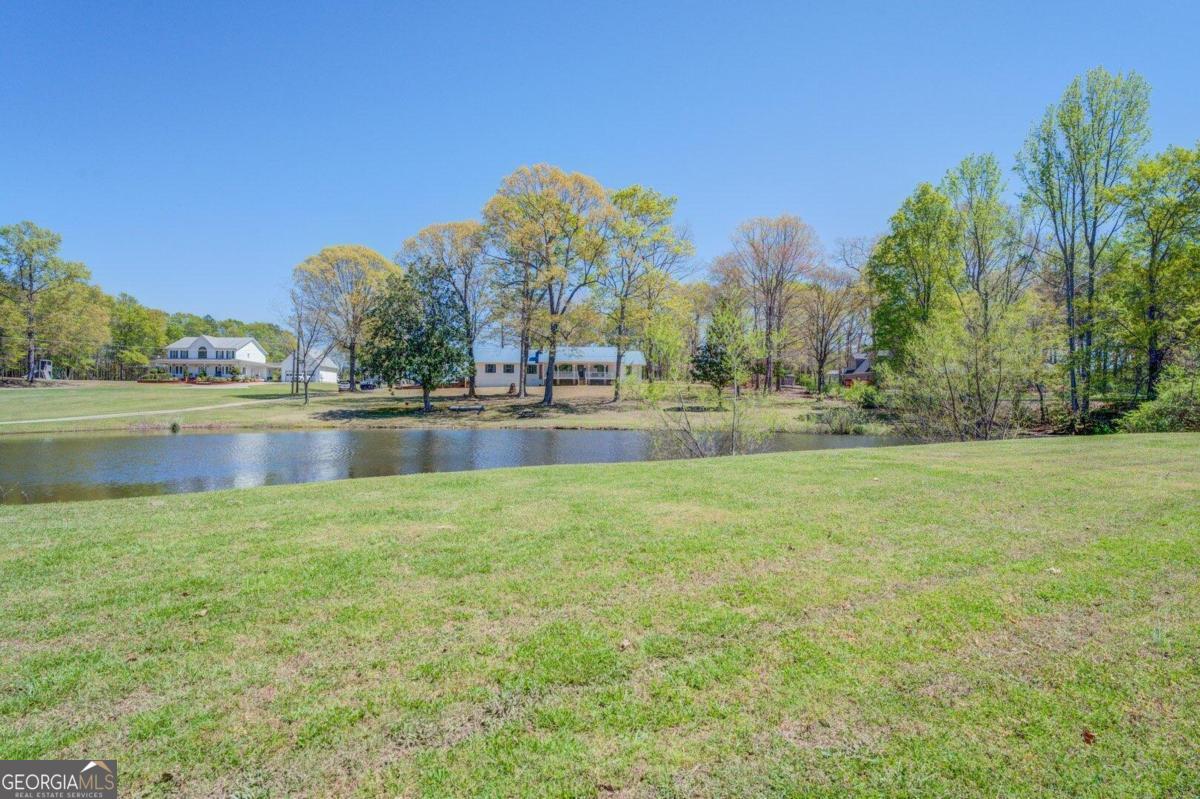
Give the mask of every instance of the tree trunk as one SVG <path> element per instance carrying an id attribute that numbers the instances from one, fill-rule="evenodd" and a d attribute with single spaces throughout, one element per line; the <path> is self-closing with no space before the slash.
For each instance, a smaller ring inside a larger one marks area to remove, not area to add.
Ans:
<path id="1" fill-rule="evenodd" d="M 521 363 L 518 382 L 518 398 L 524 398 L 528 396 L 527 385 L 527 368 L 529 356 L 529 339 L 526 332 L 522 332 L 519 348 Z"/>
<path id="2" fill-rule="evenodd" d="M 765 365 L 763 389 L 763 393 L 768 393 L 771 391 L 774 373 L 773 338 L 770 322 L 768 319 L 766 330 L 766 338 L 765 342 L 766 348 Z"/>
<path id="3" fill-rule="evenodd" d="M 1149 341 L 1147 355 L 1147 365 L 1146 392 L 1147 398 L 1152 400 L 1157 397 L 1157 388 L 1165 360 L 1165 351 L 1158 344 L 1158 337 L 1156 332 L 1152 332 Z"/>
<path id="4" fill-rule="evenodd" d="M 468 353 L 472 365 L 470 374 L 468 378 L 468 397 L 473 399 L 477 397 L 476 390 L 476 365 L 474 353 L 473 340 L 468 347 Z"/>
<path id="5" fill-rule="evenodd" d="M 1072 415 L 1078 415 L 1079 411 L 1078 375 L 1077 368 L 1076 320 L 1074 296 L 1075 290 L 1073 274 L 1068 273 L 1065 278 L 1064 289 L 1066 304 L 1068 344 L 1068 371 L 1070 404 Z"/>
<path id="6" fill-rule="evenodd" d="M 34 382 L 36 367 L 35 315 L 33 303 L 33 299 L 31 296 L 26 312 L 27 374 L 27 379 L 30 384 Z"/>
<path id="7" fill-rule="evenodd" d="M 349 373 L 350 391 L 353 392 L 357 391 L 356 374 L 356 357 L 357 341 L 351 340 L 349 347 Z"/>
<path id="8" fill-rule="evenodd" d="M 430 397 L 431 393 L 428 385 L 423 383 L 422 385 L 423 407 L 423 412 L 428 413 L 432 411 L 432 409 Z"/>
<path id="9" fill-rule="evenodd" d="M 624 350 L 621 344 L 618 342 L 616 349 L 614 385 L 614 392 L 613 401 L 616 402 L 621 399 L 621 387 L 622 365 L 624 354 Z"/>
<path id="10" fill-rule="evenodd" d="M 553 405 L 554 400 L 553 395 L 554 380 L 556 364 L 556 353 L 558 326 L 558 322 L 551 322 L 550 327 L 549 334 L 547 369 L 546 378 L 544 381 L 544 391 L 542 405 L 549 407 Z"/>
<path id="11" fill-rule="evenodd" d="M 1165 352 L 1159 345 L 1159 340 L 1156 325 L 1159 318 L 1159 309 L 1157 301 L 1157 285 L 1156 264 L 1158 256 L 1156 243 L 1151 247 L 1147 280 L 1147 292 L 1149 300 L 1146 313 L 1150 333 L 1147 345 L 1147 397 L 1154 400 L 1157 395 L 1157 386 L 1165 357 Z"/>

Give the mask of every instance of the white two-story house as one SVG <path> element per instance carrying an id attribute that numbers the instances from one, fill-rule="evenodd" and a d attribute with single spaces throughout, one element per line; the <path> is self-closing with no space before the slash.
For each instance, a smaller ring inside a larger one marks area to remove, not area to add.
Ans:
<path id="1" fill-rule="evenodd" d="M 155 359 L 154 364 L 181 378 L 203 374 L 209 377 L 228 377 L 238 375 L 254 379 L 266 379 L 271 375 L 265 350 L 253 337 L 219 337 L 202 335 L 182 338 L 168 345 L 165 358 Z"/>

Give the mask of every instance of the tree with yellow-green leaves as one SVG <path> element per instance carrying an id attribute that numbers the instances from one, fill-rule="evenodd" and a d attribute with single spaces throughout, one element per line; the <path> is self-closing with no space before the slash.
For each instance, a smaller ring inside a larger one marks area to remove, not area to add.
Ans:
<path id="1" fill-rule="evenodd" d="M 167 343 L 167 316 L 164 312 L 144 306 L 130 295 L 123 293 L 110 301 L 110 329 L 115 361 L 124 374 L 128 367 L 145 367 Z"/>
<path id="2" fill-rule="evenodd" d="M 625 354 L 635 342 L 635 334 L 653 312 L 650 302 L 638 302 L 655 296 L 655 283 L 665 284 L 694 251 L 690 239 L 672 223 L 677 199 L 638 185 L 612 192 L 611 198 L 616 214 L 612 227 L 610 261 L 599 282 L 602 301 L 610 321 L 610 338 L 616 347 L 613 401 L 621 400 L 623 362 Z"/>
<path id="3" fill-rule="evenodd" d="M 921 326 L 931 321 L 939 308 L 947 305 L 952 294 L 950 285 L 956 274 L 958 236 L 954 209 L 948 197 L 929 183 L 922 183 L 891 218 L 889 232 L 876 244 L 866 265 L 865 273 L 872 295 L 872 325 L 878 361 L 902 368 L 910 358 L 909 344 L 918 334 Z"/>
<path id="4" fill-rule="evenodd" d="M 606 271 L 609 246 L 617 213 L 602 186 L 593 178 L 545 164 L 528 167 L 522 167 L 504 179 L 496 195 L 485 205 L 484 216 L 494 248 L 504 261 L 506 270 L 515 274 L 512 283 L 524 298 L 538 297 L 544 313 L 544 327 L 540 332 L 547 351 L 547 369 L 542 404 L 553 405 L 553 378 L 558 344 L 562 342 L 565 323 L 575 303 L 586 297 Z M 523 362 L 529 346 L 527 332 L 522 341 Z M 532 314 L 526 314 L 525 324 L 532 324 Z"/>
<path id="5" fill-rule="evenodd" d="M 90 274 L 82 263 L 66 261 L 59 256 L 61 235 L 26 221 L 17 224 L 0 227 L 0 296 L 16 305 L 25 346 L 25 360 L 27 381 L 34 382 L 37 367 L 39 338 L 48 339 L 45 323 L 46 313 L 45 299 L 73 283 L 84 283 Z"/>
<path id="6" fill-rule="evenodd" d="M 1144 367 L 1146 396 L 1154 400 L 1165 367 L 1173 351 L 1187 339 L 1187 332 L 1200 322 L 1200 218 L 1200 145 L 1193 149 L 1171 147 L 1159 155 L 1142 160 L 1130 172 L 1129 181 L 1113 189 L 1114 198 L 1124 206 L 1127 218 L 1125 234 L 1114 260 L 1114 269 L 1106 286 L 1117 334 L 1138 351 Z"/>
<path id="7" fill-rule="evenodd" d="M 328 323 L 330 335 L 348 352 L 350 391 L 357 391 L 357 360 L 358 350 L 363 338 L 367 312 L 389 276 L 399 272 L 400 268 L 371 248 L 359 245 L 338 245 L 325 248 L 296 266 L 293 272 L 294 287 L 312 304 L 323 309 Z"/>

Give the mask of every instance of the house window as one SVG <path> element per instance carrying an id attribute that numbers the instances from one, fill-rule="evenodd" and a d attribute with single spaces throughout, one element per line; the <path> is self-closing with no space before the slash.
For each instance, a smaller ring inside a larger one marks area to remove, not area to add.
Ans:
<path id="1" fill-rule="evenodd" d="M 599 375 L 603 375 L 607 374 L 607 365 L 603 364 L 595 364 L 592 368 L 594 373 Z"/>
<path id="2" fill-rule="evenodd" d="M 496 373 L 496 364 L 485 364 L 485 373 L 492 374 Z"/>
<path id="3" fill-rule="evenodd" d="M 207 348 L 203 346 L 198 348 L 197 357 L 199 359 L 207 359 Z"/>
<path id="4" fill-rule="evenodd" d="M 503 372 L 506 374 L 513 374 L 515 371 L 515 364 L 503 364 Z"/>
<path id="5" fill-rule="evenodd" d="M 538 369 L 537 365 L 533 364 L 528 364 L 526 370 L 526 375 L 538 375 Z"/>
<path id="6" fill-rule="evenodd" d="M 625 375 L 629 377 L 632 373 L 632 366 L 630 365 L 626 365 L 625 368 Z"/>
<path id="7" fill-rule="evenodd" d="M 570 364 L 557 364 L 555 368 L 556 372 L 560 373 L 569 374 L 573 374 L 573 366 Z"/>

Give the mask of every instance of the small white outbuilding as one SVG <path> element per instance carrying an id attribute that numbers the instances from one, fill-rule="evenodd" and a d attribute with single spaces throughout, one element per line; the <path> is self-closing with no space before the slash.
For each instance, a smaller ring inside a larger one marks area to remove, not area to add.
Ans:
<path id="1" fill-rule="evenodd" d="M 311 355 L 299 368 L 299 382 L 337 384 L 340 366 L 328 356 L 319 361 Z M 281 382 L 292 383 L 295 369 L 299 361 L 298 355 L 294 352 L 288 356 L 280 363 L 281 373 Z"/>

